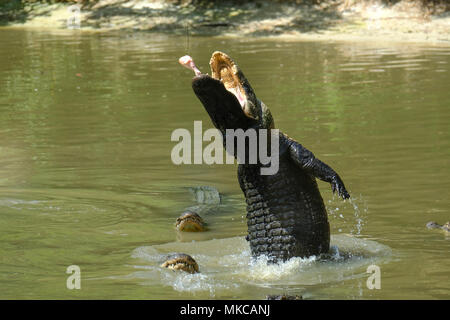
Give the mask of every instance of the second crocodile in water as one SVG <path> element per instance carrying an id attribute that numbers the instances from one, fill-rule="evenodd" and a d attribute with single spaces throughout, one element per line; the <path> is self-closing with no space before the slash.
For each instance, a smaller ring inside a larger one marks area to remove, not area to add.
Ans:
<path id="1" fill-rule="evenodd" d="M 333 191 L 338 193 L 343 199 L 348 199 L 349 195 L 339 175 L 326 164 L 319 160 L 308 150 L 296 141 L 279 131 L 279 169 L 274 175 L 261 175 L 262 161 L 252 164 L 244 161 L 238 165 L 238 180 L 246 199 L 247 211 L 248 239 L 253 256 L 267 255 L 272 262 L 284 261 L 292 257 L 305 257 L 329 252 L 330 230 L 325 206 L 317 185 L 316 178 L 330 183 Z M 217 51 L 212 56 L 210 61 L 211 75 L 203 74 L 198 70 L 190 57 L 186 56 L 180 59 L 180 63 L 193 70 L 196 74 L 192 81 L 192 88 L 208 113 L 214 125 L 222 134 L 225 148 L 227 141 L 227 129 L 257 130 L 274 128 L 274 122 L 270 112 L 263 102 L 258 99 L 248 81 L 236 63 L 227 54 Z M 245 150 L 250 150 L 247 139 Z"/>

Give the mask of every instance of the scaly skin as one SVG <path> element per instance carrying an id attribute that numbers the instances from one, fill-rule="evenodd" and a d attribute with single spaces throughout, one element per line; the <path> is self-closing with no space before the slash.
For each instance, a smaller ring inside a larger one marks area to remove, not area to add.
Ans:
<path id="1" fill-rule="evenodd" d="M 181 231 L 194 232 L 200 232 L 205 230 L 205 224 L 202 218 L 196 213 L 191 211 L 187 211 L 183 213 L 182 213 L 180 217 L 176 219 L 176 226 L 177 230 Z"/>
<path id="2" fill-rule="evenodd" d="M 345 200 L 349 195 L 339 175 L 327 165 L 314 157 L 312 153 L 297 142 L 280 132 L 279 141 L 279 171 L 272 175 L 260 175 L 261 164 L 238 164 L 238 179 L 247 203 L 248 240 L 254 257 L 265 255 L 269 256 L 271 262 L 284 261 L 292 257 L 305 257 L 329 252 L 330 233 L 326 210 L 316 182 L 318 178 L 331 184 L 333 192 L 337 192 Z M 242 72 L 232 59 L 222 52 L 214 52 L 210 62 L 212 76 L 197 74 L 192 83 L 193 90 L 206 109 L 215 127 L 221 131 L 226 148 L 226 129 L 274 129 L 274 122 L 269 110 L 256 96 Z"/>
<path id="3" fill-rule="evenodd" d="M 275 175 L 260 175 L 258 165 L 239 165 L 238 170 L 239 183 L 245 195 L 247 204 L 247 223 L 249 233 L 247 237 L 254 256 L 265 254 L 272 258 L 271 261 L 286 260 L 294 256 L 305 257 L 329 252 L 330 233 L 326 210 L 315 177 L 331 183 L 333 190 L 337 190 L 342 197 L 348 198 L 349 196 L 339 176 L 328 166 L 314 157 L 314 155 L 295 141 L 280 133 L 280 147 L 279 170 Z"/>
<path id="4" fill-rule="evenodd" d="M 170 254 L 165 260 L 165 261 L 161 266 L 161 267 L 170 269 L 175 270 L 179 270 L 184 271 L 190 273 L 195 273 L 199 272 L 199 268 L 195 260 L 190 256 L 186 254 L 182 253 L 173 253 L 175 254 Z"/>

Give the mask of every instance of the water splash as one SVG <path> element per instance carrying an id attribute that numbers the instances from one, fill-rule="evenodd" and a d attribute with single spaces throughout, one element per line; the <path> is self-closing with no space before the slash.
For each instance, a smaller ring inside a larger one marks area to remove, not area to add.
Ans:
<path id="1" fill-rule="evenodd" d="M 133 253 L 132 257 L 143 261 L 144 265 L 135 266 L 139 271 L 129 276 L 144 280 L 146 285 L 169 286 L 179 292 L 189 292 L 193 294 L 207 294 L 211 297 L 230 296 L 241 290 L 257 290 L 263 288 L 275 289 L 300 288 L 311 285 L 331 283 L 365 276 L 365 268 L 372 263 L 379 262 L 389 257 L 391 252 L 389 248 L 374 241 L 365 240 L 345 235 L 331 236 L 331 248 L 329 254 L 304 258 L 296 257 L 284 262 L 273 264 L 268 264 L 268 257 L 262 256 L 254 260 L 251 256 L 250 249 L 247 241 L 242 237 L 184 243 L 176 242 L 146 247 L 138 247 Z M 190 274 L 170 270 L 159 267 L 161 260 L 170 252 L 183 252 L 192 256 L 199 263 L 200 273 L 196 274 Z"/>
<path id="2" fill-rule="evenodd" d="M 247 278 L 260 281 L 275 280 L 279 280 L 290 276 L 294 273 L 301 271 L 306 267 L 311 265 L 317 260 L 317 256 L 313 256 L 306 258 L 302 258 L 298 257 L 292 258 L 287 261 L 283 262 L 269 264 L 269 257 L 264 255 L 252 260 L 249 264 L 248 270 L 245 270 L 246 276 Z"/>
<path id="3" fill-rule="evenodd" d="M 342 202 L 335 198 L 328 200 L 327 210 L 331 219 L 330 223 L 332 227 L 336 227 L 336 230 L 340 233 L 347 233 L 355 236 L 359 236 L 362 234 L 363 228 L 367 223 L 368 217 L 367 218 L 368 208 L 367 201 L 360 194 L 359 197 L 353 197 L 348 200 L 350 201 Z"/>

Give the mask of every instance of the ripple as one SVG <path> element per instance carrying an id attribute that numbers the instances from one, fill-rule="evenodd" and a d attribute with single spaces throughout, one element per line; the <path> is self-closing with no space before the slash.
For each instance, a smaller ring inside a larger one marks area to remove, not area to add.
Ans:
<path id="1" fill-rule="evenodd" d="M 138 201 L 138 196 L 134 196 L 121 195 L 111 191 L 68 189 L 21 189 L 21 195 L 22 199 L 18 198 L 14 192 L 8 197 L 8 191 L 2 191 L 3 198 L 0 198 L 0 208 L 3 207 L 5 212 L 3 219 L 14 219 L 18 218 L 17 212 L 20 212 L 20 216 L 25 218 L 29 216 L 36 217 L 42 217 L 42 221 L 34 219 L 35 223 L 45 224 L 49 227 L 65 224 L 71 225 L 76 224 L 80 227 L 106 227 L 116 225 L 128 220 L 133 216 L 147 214 L 152 211 L 149 207 Z M 6 214 L 9 211 L 10 215 Z"/>

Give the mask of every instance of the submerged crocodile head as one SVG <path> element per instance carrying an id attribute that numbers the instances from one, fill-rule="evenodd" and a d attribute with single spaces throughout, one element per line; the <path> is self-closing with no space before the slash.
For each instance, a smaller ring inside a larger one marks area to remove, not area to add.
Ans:
<path id="1" fill-rule="evenodd" d="M 205 227 L 204 226 L 205 224 L 203 220 L 197 213 L 191 211 L 187 211 L 183 213 L 182 213 L 180 217 L 176 219 L 176 227 L 179 231 L 183 231 L 194 232 L 204 231 Z"/>
<path id="2" fill-rule="evenodd" d="M 168 256 L 167 256 L 163 264 L 161 264 L 161 267 L 170 269 L 175 270 L 181 270 L 190 273 L 195 273 L 199 272 L 199 268 L 198 265 L 194 259 L 190 256 L 186 254 L 182 253 L 175 253 Z"/>
<path id="3" fill-rule="evenodd" d="M 433 221 L 431 221 L 426 224 L 426 226 L 427 228 L 432 229 L 440 229 L 446 232 L 450 232 L 450 221 L 447 222 L 443 225 L 441 225 Z"/>
<path id="4" fill-rule="evenodd" d="M 260 129 L 270 129 L 274 128 L 274 122 L 270 111 L 256 96 L 248 81 L 239 67 L 229 56 L 222 52 L 217 51 L 212 54 L 210 61 L 211 76 L 204 74 L 200 74 L 193 79 L 192 86 L 195 93 L 204 106 L 216 128 L 223 132 L 227 129 L 241 129 L 245 130 L 251 128 Z"/>

